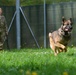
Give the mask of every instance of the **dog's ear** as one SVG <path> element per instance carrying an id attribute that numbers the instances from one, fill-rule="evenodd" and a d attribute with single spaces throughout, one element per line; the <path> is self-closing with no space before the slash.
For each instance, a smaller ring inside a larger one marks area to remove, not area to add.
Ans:
<path id="1" fill-rule="evenodd" d="M 62 19 L 62 23 L 64 26 L 64 23 L 66 20 L 63 15 Z"/>
<path id="2" fill-rule="evenodd" d="M 73 22 L 71 17 L 69 20 L 70 20 L 72 26 Z"/>

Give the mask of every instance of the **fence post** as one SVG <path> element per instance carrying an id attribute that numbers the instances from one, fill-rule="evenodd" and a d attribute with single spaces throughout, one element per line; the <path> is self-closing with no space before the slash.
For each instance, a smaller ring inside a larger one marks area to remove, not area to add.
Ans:
<path id="1" fill-rule="evenodd" d="M 20 0 L 16 0 L 16 31 L 17 39 L 16 37 L 17 41 L 17 49 L 20 49 L 21 42 L 20 41 L 20 9 L 19 11 L 20 4 Z"/>
<path id="2" fill-rule="evenodd" d="M 44 0 L 44 48 L 46 48 L 46 0 Z"/>

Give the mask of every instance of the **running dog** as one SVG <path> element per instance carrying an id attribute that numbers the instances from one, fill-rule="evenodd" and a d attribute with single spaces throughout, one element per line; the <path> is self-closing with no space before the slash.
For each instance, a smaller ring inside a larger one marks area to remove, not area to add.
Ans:
<path id="1" fill-rule="evenodd" d="M 73 22 L 72 24 L 72 19 L 71 18 L 68 20 L 66 20 L 63 16 L 62 20 L 62 24 L 61 27 L 57 30 L 51 33 L 49 33 L 49 37 L 50 45 L 51 48 L 54 52 L 55 56 L 59 53 L 65 51 L 63 52 L 67 52 L 67 47 L 69 40 L 70 42 L 71 37 L 71 33 L 73 28 L 72 26 Z"/>

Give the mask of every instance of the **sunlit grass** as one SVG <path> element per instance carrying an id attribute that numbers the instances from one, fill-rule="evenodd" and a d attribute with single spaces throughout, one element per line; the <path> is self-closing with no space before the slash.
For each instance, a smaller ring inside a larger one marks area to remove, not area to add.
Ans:
<path id="1" fill-rule="evenodd" d="M 54 56 L 53 51 L 50 49 L 26 49 L 18 50 L 4 51 L 0 52 L 0 75 L 76 75 L 76 48 L 68 48 L 68 52 L 67 53 L 63 53 L 65 52 L 59 54 L 58 56 Z"/>

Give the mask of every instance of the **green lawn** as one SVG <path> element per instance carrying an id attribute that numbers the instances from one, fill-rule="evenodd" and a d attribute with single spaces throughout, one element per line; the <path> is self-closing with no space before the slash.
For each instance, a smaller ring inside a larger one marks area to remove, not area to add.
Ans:
<path id="1" fill-rule="evenodd" d="M 68 48 L 68 52 L 66 53 L 61 53 L 57 56 L 54 56 L 53 51 L 50 49 L 27 49 L 17 50 L 5 51 L 1 51 L 0 54 L 0 75 L 76 75 L 76 48 Z"/>

